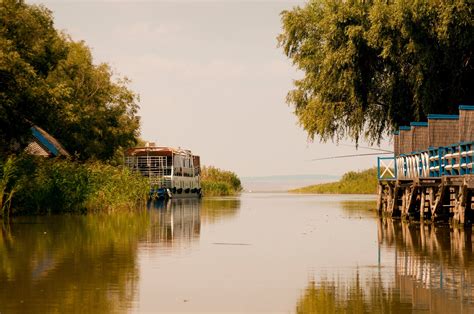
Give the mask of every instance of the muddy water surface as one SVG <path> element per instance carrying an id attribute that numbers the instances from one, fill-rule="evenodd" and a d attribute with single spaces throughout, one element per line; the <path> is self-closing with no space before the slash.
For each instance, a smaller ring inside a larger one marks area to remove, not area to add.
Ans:
<path id="1" fill-rule="evenodd" d="M 0 313 L 75 313 L 160 312 L 237 312 L 330 313 L 337 312 L 360 313 L 474 313 L 474 267 L 472 231 L 439 226 L 423 226 L 379 219 L 372 210 L 375 205 L 374 196 L 330 196 L 248 193 L 238 198 L 205 199 L 201 201 L 188 200 L 154 204 L 150 209 L 126 214 L 48 217 L 21 217 L 3 225 L 0 237 Z"/>

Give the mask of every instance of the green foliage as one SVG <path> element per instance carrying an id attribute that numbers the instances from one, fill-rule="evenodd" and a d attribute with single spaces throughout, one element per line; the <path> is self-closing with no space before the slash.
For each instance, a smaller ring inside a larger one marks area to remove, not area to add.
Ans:
<path id="1" fill-rule="evenodd" d="M 238 193 L 242 190 L 241 182 L 237 175 L 230 171 L 221 170 L 221 169 L 210 166 L 208 167 L 203 167 L 201 174 L 201 185 L 204 196 L 221 196 L 234 195 Z"/>
<path id="2" fill-rule="evenodd" d="M 137 140 L 139 127 L 139 120 L 136 114 L 138 109 L 137 100 L 137 95 L 127 89 L 128 79 L 122 79 L 114 82 L 112 78 L 113 74 L 108 64 L 93 65 L 90 49 L 82 42 L 67 42 L 69 51 L 67 58 L 60 61 L 58 65 L 48 76 L 48 81 L 52 84 L 60 84 L 63 92 L 62 96 L 58 103 L 58 112 L 48 124 L 50 132 L 58 138 L 64 145 L 66 149 L 79 155 L 80 159 L 85 160 L 92 158 L 102 160 L 108 160 L 114 158 L 121 158 L 123 154 L 122 148 L 135 146 Z"/>
<path id="3" fill-rule="evenodd" d="M 57 160 L 29 157 L 22 157 L 14 161 L 15 173 L 10 177 L 11 185 L 16 186 L 15 193 L 11 201 L 11 209 L 14 214 L 76 213 L 97 212 L 108 212 L 123 209 L 131 209 L 146 201 L 149 188 L 148 182 L 141 176 L 132 173 L 127 169 L 118 168 L 98 162 L 91 162 L 83 164 L 66 160 Z"/>
<path id="4" fill-rule="evenodd" d="M 30 5 L 18 0 L 5 0 L 0 3 L 0 154 L 5 155 L 20 151 L 27 142 L 30 135 L 29 127 L 33 124 L 37 124 L 58 139 L 69 152 L 83 160 L 93 159 L 118 161 L 123 149 L 135 145 L 139 130 L 138 105 L 138 96 L 126 87 L 129 82 L 126 78 L 116 79 L 108 64 L 95 65 L 89 48 L 82 42 L 75 42 L 55 29 L 51 12 L 42 6 Z"/>
<path id="5" fill-rule="evenodd" d="M 289 191 L 295 193 L 303 193 L 326 194 L 376 194 L 377 190 L 377 168 L 372 168 L 366 170 L 357 172 L 351 171 L 343 175 L 343 177 L 337 182 L 318 184 Z"/>
<path id="6" fill-rule="evenodd" d="M 15 168 L 14 164 L 14 160 L 11 156 L 3 164 L 0 164 L 0 215 L 9 216 L 10 207 L 12 198 L 16 190 L 16 186 L 12 182 L 12 178 Z"/>
<path id="7" fill-rule="evenodd" d="M 383 1 L 379 0 L 365 1 L 347 1 L 313 0 L 304 6 L 282 12 L 283 33 L 278 36 L 278 41 L 284 52 L 304 74 L 304 78 L 294 81 L 295 89 L 288 93 L 287 102 L 294 106 L 294 112 L 312 140 L 317 135 L 324 141 L 348 137 L 357 141 L 362 136 L 372 143 L 377 142 L 387 133 L 412 121 L 425 120 L 428 113 L 456 113 L 458 103 L 474 103 L 472 52 L 474 44 L 474 22 L 471 2 L 462 0 L 448 1 Z"/>

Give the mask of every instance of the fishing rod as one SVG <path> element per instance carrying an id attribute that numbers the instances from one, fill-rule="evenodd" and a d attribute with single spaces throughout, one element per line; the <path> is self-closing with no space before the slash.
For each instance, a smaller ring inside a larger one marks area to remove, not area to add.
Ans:
<path id="1" fill-rule="evenodd" d="M 359 157 L 376 155 L 380 155 L 393 154 L 393 152 L 383 152 L 381 153 L 373 153 L 357 154 L 347 155 L 343 155 L 328 157 L 319 158 L 308 160 L 306 161 L 317 161 L 321 160 L 338 159 L 342 158 Z"/>
<path id="2" fill-rule="evenodd" d="M 384 149 L 371 147 L 363 146 L 356 146 L 349 144 L 339 144 L 337 145 L 343 146 L 359 148 L 370 150 L 376 151 L 380 151 L 389 153 L 393 153 L 393 151 L 388 150 Z"/>

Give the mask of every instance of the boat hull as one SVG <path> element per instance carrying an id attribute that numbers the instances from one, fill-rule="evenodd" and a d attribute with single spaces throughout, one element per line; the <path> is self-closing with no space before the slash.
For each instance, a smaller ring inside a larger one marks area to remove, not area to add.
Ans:
<path id="1" fill-rule="evenodd" d="M 186 190 L 181 189 L 157 188 L 159 189 L 154 189 L 150 190 L 150 199 L 170 199 L 193 198 L 201 198 L 202 196 L 202 192 L 200 188 L 192 189 L 184 189 Z"/>

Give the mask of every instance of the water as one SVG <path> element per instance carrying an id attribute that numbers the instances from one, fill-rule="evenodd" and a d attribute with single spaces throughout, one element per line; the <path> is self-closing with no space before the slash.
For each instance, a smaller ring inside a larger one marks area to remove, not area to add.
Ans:
<path id="1" fill-rule="evenodd" d="M 238 198 L 206 199 L 200 202 L 188 200 L 157 204 L 147 211 L 106 215 L 40 217 L 21 217 L 3 226 L 0 238 L 0 313 L 21 313 L 196 312 L 235 312 L 332 313 L 336 312 L 359 313 L 474 313 L 474 268 L 472 231 L 410 224 L 378 219 L 373 211 L 375 204 L 372 196 L 329 196 L 291 195 L 283 193 L 247 193 Z"/>
<path id="2" fill-rule="evenodd" d="M 242 177 L 241 181 L 245 191 L 256 192 L 285 192 L 290 190 L 321 183 L 334 182 L 341 178 L 340 176 L 328 175 L 282 175 L 278 176 L 272 176 L 250 177 Z"/>

